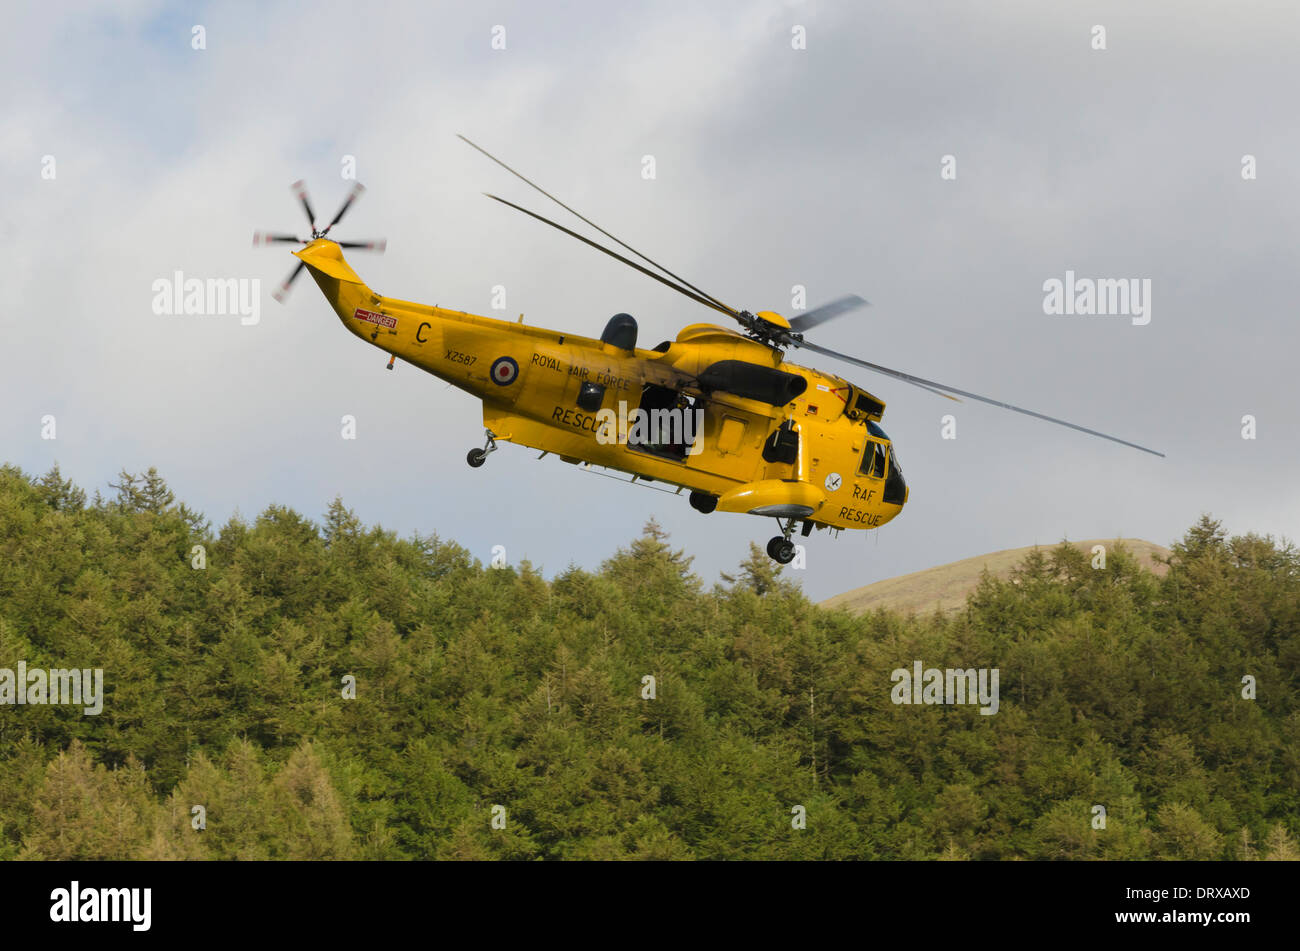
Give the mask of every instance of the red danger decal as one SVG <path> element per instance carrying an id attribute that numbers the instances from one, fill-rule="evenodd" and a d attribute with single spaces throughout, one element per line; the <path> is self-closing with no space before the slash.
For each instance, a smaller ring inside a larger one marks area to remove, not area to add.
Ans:
<path id="1" fill-rule="evenodd" d="M 395 328 L 397 323 L 396 319 L 387 315 L 358 308 L 354 312 L 354 318 L 362 321 L 369 322 L 391 329 Z"/>

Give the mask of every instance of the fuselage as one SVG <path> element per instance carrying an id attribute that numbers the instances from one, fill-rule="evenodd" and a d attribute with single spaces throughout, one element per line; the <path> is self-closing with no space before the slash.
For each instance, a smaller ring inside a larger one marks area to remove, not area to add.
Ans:
<path id="1" fill-rule="evenodd" d="M 908 494 L 888 439 L 876 424 L 885 406 L 842 378 L 785 362 L 781 351 L 722 327 L 695 323 L 652 350 L 377 295 L 352 271 L 335 243 L 319 238 L 298 253 L 347 330 L 375 346 L 481 399 L 484 424 L 496 438 L 550 452 L 569 462 L 602 466 L 719 498 L 719 510 L 777 514 L 809 511 L 803 518 L 821 527 L 867 529 L 884 524 L 900 512 Z M 781 406 L 718 389 L 693 399 L 705 370 L 728 361 L 771 367 L 807 380 L 800 394 Z M 689 412 L 700 422 L 688 446 L 636 445 L 622 437 L 636 411 L 651 405 Z"/>

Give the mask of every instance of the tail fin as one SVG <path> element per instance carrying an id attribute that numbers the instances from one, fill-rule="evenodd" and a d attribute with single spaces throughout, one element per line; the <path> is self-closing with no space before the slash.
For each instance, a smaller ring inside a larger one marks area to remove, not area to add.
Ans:
<path id="1" fill-rule="evenodd" d="M 301 250 L 292 253 L 303 261 L 312 271 L 321 273 L 341 282 L 365 286 L 361 278 L 356 274 L 343 257 L 339 244 L 328 239 L 321 238 L 313 241 Z"/>
<path id="2" fill-rule="evenodd" d="M 368 301 L 375 297 L 374 293 L 362 280 L 344 259 L 340 245 L 328 239 L 321 238 L 313 241 L 301 250 L 293 252 L 310 272 L 327 301 L 339 317 L 345 321 L 352 317 L 358 307 L 369 306 Z"/>

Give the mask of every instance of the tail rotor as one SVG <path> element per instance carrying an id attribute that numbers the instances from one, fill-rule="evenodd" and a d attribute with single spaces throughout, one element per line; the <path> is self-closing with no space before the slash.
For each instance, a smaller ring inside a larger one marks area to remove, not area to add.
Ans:
<path id="1" fill-rule="evenodd" d="M 302 206 L 309 223 L 311 238 L 305 239 L 290 234 L 259 231 L 254 233 L 253 240 L 254 247 L 282 243 L 295 244 L 305 246 L 316 240 L 325 239 L 333 227 L 339 223 L 354 203 L 366 190 L 360 183 L 355 183 L 332 220 L 322 229 L 316 228 L 316 217 L 304 181 L 300 180 L 290 186 Z M 271 296 L 281 303 L 287 298 L 291 285 L 306 265 L 300 260 Z M 336 241 L 340 248 L 373 251 L 383 253 L 386 249 L 386 239 L 371 241 Z"/>

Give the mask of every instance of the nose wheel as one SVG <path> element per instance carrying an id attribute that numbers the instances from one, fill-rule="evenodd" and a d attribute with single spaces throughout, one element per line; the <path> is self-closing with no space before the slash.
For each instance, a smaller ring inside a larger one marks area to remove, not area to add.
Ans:
<path id="1" fill-rule="evenodd" d="M 483 449 L 478 448 L 472 449 L 467 453 L 467 463 L 474 468 L 480 468 L 485 462 L 488 454 L 497 450 L 496 439 L 494 434 L 489 430 L 486 431 L 487 440 Z"/>
<path id="2" fill-rule="evenodd" d="M 782 565 L 790 564 L 796 553 L 795 545 L 789 540 L 794 530 L 796 519 L 790 518 L 783 523 L 778 518 L 778 523 L 781 527 L 782 535 L 773 537 L 767 544 L 767 553 L 773 560 Z"/>

